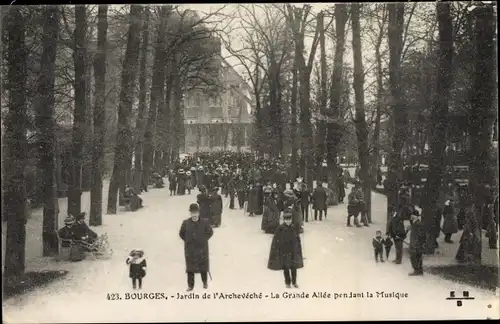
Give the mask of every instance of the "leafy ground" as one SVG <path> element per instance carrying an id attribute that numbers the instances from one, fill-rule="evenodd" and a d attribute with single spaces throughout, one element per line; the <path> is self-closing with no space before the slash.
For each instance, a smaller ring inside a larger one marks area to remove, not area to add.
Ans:
<path id="1" fill-rule="evenodd" d="M 56 280 L 64 278 L 68 273 L 69 271 L 59 270 L 57 271 L 51 271 L 29 272 L 25 273 L 23 276 L 13 279 L 4 281 L 3 292 L 2 299 L 7 299 L 14 296 L 23 294 L 51 283 Z"/>
<path id="2" fill-rule="evenodd" d="M 493 291 L 499 288 L 499 271 L 498 266 L 484 265 L 479 266 L 459 265 L 449 265 L 447 266 L 440 266 L 426 267 L 426 271 L 430 273 L 439 275 L 446 279 L 468 284 Z"/>

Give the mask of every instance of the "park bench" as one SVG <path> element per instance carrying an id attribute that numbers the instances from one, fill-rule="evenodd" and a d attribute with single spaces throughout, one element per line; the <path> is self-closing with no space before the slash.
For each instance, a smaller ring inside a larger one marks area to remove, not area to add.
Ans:
<path id="1" fill-rule="evenodd" d="M 120 193 L 120 198 L 122 201 L 124 205 L 126 211 L 131 211 L 131 207 L 132 199 L 130 197 L 126 197 L 122 194 L 124 193 Z"/>

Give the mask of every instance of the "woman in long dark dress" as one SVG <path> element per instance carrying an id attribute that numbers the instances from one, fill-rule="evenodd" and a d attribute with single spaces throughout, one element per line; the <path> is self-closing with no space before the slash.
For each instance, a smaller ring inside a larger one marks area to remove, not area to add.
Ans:
<path id="1" fill-rule="evenodd" d="M 199 217 L 206 220 L 211 224 L 210 202 L 210 197 L 207 192 L 205 187 L 201 185 L 199 189 L 201 193 L 197 195 L 197 202 L 199 206 Z"/>
<path id="2" fill-rule="evenodd" d="M 268 263 L 268 269 L 278 271 L 283 271 L 285 280 L 286 287 L 290 288 L 292 284 L 295 288 L 299 288 L 297 281 L 297 269 L 302 268 L 303 266 L 303 259 L 301 242 L 299 234 L 292 224 L 292 211 L 290 208 L 285 211 L 283 216 L 284 220 L 283 224 L 279 225 L 275 233 L 272 241 Z"/>
<path id="3" fill-rule="evenodd" d="M 265 199 L 264 204 L 264 211 L 261 224 L 261 230 L 268 234 L 274 234 L 279 225 L 280 213 L 276 203 L 277 198 L 277 194 L 273 192 L 271 188 L 266 188 L 264 192 Z"/>

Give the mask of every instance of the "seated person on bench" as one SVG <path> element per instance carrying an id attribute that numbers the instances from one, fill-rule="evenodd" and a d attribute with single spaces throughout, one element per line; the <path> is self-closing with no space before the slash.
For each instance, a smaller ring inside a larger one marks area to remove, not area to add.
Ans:
<path id="1" fill-rule="evenodd" d="M 152 175 L 153 185 L 154 183 L 155 188 L 163 188 L 164 186 L 163 178 L 161 176 L 158 172 L 154 172 Z"/>
<path id="2" fill-rule="evenodd" d="M 142 203 L 142 199 L 138 196 L 130 186 L 127 186 L 125 190 L 124 195 L 125 203 L 130 205 L 130 210 L 133 211 L 143 207 Z"/>
<path id="3" fill-rule="evenodd" d="M 75 240 L 79 239 L 76 234 L 76 228 L 75 226 L 76 222 L 73 216 L 69 215 L 64 221 L 65 226 L 58 230 L 58 235 L 61 240 L 61 247 L 64 248 L 70 249 L 69 252 L 68 259 L 73 262 L 80 261 L 84 259 L 85 257 L 81 249 L 78 244 L 74 244 Z"/>
<path id="4" fill-rule="evenodd" d="M 87 213 L 83 212 L 78 215 L 75 218 L 76 221 L 73 227 L 76 239 L 91 244 L 97 240 L 98 236 L 95 232 L 91 230 L 87 224 L 85 222 L 85 218 L 86 214 Z"/>
<path id="5" fill-rule="evenodd" d="M 75 222 L 76 222 L 74 217 L 70 215 L 64 221 L 65 226 L 59 229 L 58 231 L 58 235 L 61 240 L 62 238 L 61 246 L 64 247 L 68 247 L 72 246 L 70 241 L 72 241 L 76 239 L 75 230 Z"/>

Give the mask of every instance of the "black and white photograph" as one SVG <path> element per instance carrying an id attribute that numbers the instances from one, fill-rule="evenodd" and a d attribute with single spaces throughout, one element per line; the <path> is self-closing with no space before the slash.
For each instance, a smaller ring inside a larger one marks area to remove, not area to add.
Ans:
<path id="1" fill-rule="evenodd" d="M 499 223 L 497 3 L 492 1 L 412 2 L 98 4 L 24 4 L 1 5 L 1 115 L 2 319 L 4 323 L 251 322 L 500 319 Z"/>

